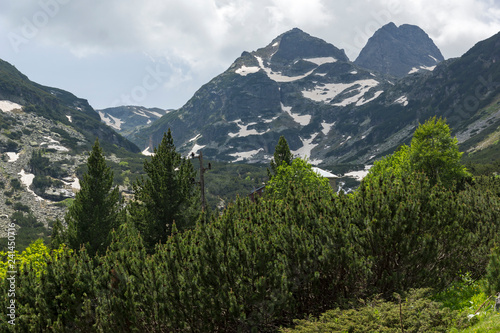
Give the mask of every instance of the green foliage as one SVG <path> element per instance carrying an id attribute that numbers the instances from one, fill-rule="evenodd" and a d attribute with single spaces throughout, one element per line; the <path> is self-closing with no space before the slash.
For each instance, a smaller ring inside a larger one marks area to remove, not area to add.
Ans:
<path id="1" fill-rule="evenodd" d="M 286 197 L 287 193 L 294 190 L 297 186 L 309 188 L 313 190 L 318 191 L 324 194 L 333 193 L 327 178 L 322 177 L 312 170 L 312 166 L 307 161 L 300 158 L 295 158 L 289 166 L 286 162 L 284 162 L 276 168 L 276 173 L 267 183 L 265 192 L 268 197 L 280 200 Z"/>
<path id="2" fill-rule="evenodd" d="M 30 269 L 35 271 L 36 276 L 40 276 L 42 269 L 47 266 L 46 257 L 50 255 L 51 251 L 44 243 L 42 239 L 38 239 L 33 242 L 20 253 L 16 250 L 14 253 L 16 266 L 19 274 L 25 272 L 26 267 L 29 265 Z M 11 271 L 15 269 L 10 269 L 8 259 L 12 259 L 12 252 L 0 251 L 0 280 L 6 279 L 7 271 Z M 63 247 L 59 247 L 55 249 L 54 253 L 60 253 L 63 251 Z"/>
<path id="3" fill-rule="evenodd" d="M 34 150 L 31 158 L 29 162 L 30 171 L 37 176 L 50 176 L 54 178 L 58 178 L 66 176 L 66 173 L 62 170 L 61 165 L 69 162 L 68 160 L 56 161 L 52 161 L 47 157 L 44 156 L 45 152 L 44 150 Z"/>
<path id="4" fill-rule="evenodd" d="M 485 176 L 495 174 L 499 175 L 498 174 L 500 171 L 500 158 L 489 163 L 487 163 L 467 162 L 466 165 L 467 169 L 474 175 L 477 176 L 482 175 L 480 176 Z"/>
<path id="5" fill-rule="evenodd" d="M 16 152 L 19 150 L 19 146 L 16 142 L 9 139 L 7 142 L 1 142 L 0 148 L 0 152 Z M 6 126 L 8 127 L 9 125 L 8 124 L 10 123 L 2 123 L 1 120 L 2 120 L 0 117 L 0 125 L 1 127 Z"/>
<path id="6" fill-rule="evenodd" d="M 210 161 L 212 168 L 204 174 L 205 180 L 205 186 L 207 201 L 208 205 L 213 209 L 217 209 L 222 204 L 226 205 L 234 201 L 237 196 L 244 197 L 248 195 L 253 190 L 263 185 L 268 178 L 267 173 L 267 169 L 266 165 L 256 164 L 226 163 L 222 162 Z M 193 163 L 195 170 L 197 170 L 199 163 L 197 158 Z"/>
<path id="7" fill-rule="evenodd" d="M 133 224 L 124 224 L 111 234 L 112 241 L 104 255 L 90 257 L 85 249 L 74 253 L 63 252 L 57 259 L 52 259 L 38 276 L 28 269 L 18 282 L 16 296 L 19 301 L 17 331 L 153 332 L 176 331 L 209 332 L 269 332 L 292 324 L 294 318 L 302 318 L 310 314 L 317 316 L 329 309 L 347 309 L 357 299 L 379 294 L 367 307 L 356 307 L 356 312 L 332 310 L 330 318 L 346 329 L 367 329 L 376 324 L 398 332 L 402 320 L 404 331 L 438 331 L 461 325 L 464 314 L 445 309 L 420 294 L 404 294 L 411 289 L 431 287 L 443 290 L 459 278 L 461 270 L 470 272 L 471 280 L 483 274 L 488 260 L 487 255 L 499 232 L 500 210 L 500 179 L 479 177 L 459 190 L 432 184 L 421 172 L 400 179 L 380 177 L 361 185 L 357 191 L 348 195 L 322 191 L 305 181 L 290 181 L 279 200 L 260 198 L 254 203 L 247 198 L 238 199 L 219 216 L 212 216 L 210 223 L 201 223 L 181 233 L 173 223 L 169 235 L 147 256 L 148 246 Z M 391 303 L 395 292 L 403 295 L 400 315 L 399 302 Z M 5 312 L 0 314 L 0 330 L 7 331 Z M 306 161 L 297 159 L 296 165 L 305 173 L 308 169 Z M 4 280 L 0 285 L 0 295 L 6 295 L 9 285 Z M 0 301 L 0 307 L 6 307 L 8 298 L 4 296 Z"/>
<path id="8" fill-rule="evenodd" d="M 17 202 L 15 203 L 13 208 L 16 210 L 21 211 L 28 213 L 30 212 L 30 208 L 26 205 L 25 205 L 20 202 Z"/>
<path id="9" fill-rule="evenodd" d="M 79 249 L 81 245 L 86 244 L 91 257 L 97 253 L 104 253 L 110 241 L 109 236 L 110 231 L 118 226 L 121 218 L 119 193 L 117 187 L 113 188 L 113 175 L 110 169 L 106 164 L 102 150 L 99 145 L 97 138 L 87 161 L 88 170 L 80 183 L 81 189 L 77 194 L 73 203 L 69 208 L 65 218 L 68 228 L 68 235 L 69 245 L 74 249 Z"/>
<path id="10" fill-rule="evenodd" d="M 20 180 L 16 179 L 18 178 L 14 178 L 10 180 L 10 184 L 12 188 L 12 189 L 16 190 L 20 190 L 21 188 L 21 184 Z"/>
<path id="11" fill-rule="evenodd" d="M 451 137 L 449 127 L 444 120 L 433 117 L 418 127 L 414 134 L 410 147 L 403 145 L 393 154 L 385 157 L 374 164 L 366 178 L 366 182 L 371 181 L 372 179 L 381 177 L 386 178 L 392 175 L 399 179 L 403 177 L 410 177 L 411 174 L 418 172 L 424 173 L 430 180 L 431 184 L 436 184 L 439 182 L 447 186 L 461 181 L 472 176 L 460 162 L 462 154 L 458 149 L 457 139 Z"/>
<path id="12" fill-rule="evenodd" d="M 486 279 L 487 283 L 485 287 L 485 292 L 490 295 L 495 295 L 500 293 L 500 250 L 498 246 L 497 246 L 492 249 L 490 256 L 490 259 L 486 271 Z"/>
<path id="13" fill-rule="evenodd" d="M 134 200 L 129 206 L 129 210 L 133 223 L 143 236 L 147 247 L 151 251 L 158 242 L 164 243 L 170 234 L 174 222 L 180 230 L 192 227 L 198 217 L 200 208 L 199 193 L 194 182 L 195 172 L 190 160 L 182 157 L 175 149 L 170 129 L 164 136 L 159 146 L 153 150 L 155 154 L 150 161 L 144 160 L 144 168 L 147 178 L 142 178 L 133 185 Z"/>
<path id="14" fill-rule="evenodd" d="M 478 310 L 481 305 L 488 297 L 483 292 L 484 284 L 484 280 L 474 280 L 469 273 L 467 273 L 462 275 L 460 280 L 456 280 L 444 290 L 432 296 L 432 299 L 443 304 L 446 307 L 455 310 L 464 311 L 473 314 Z"/>
<path id="15" fill-rule="evenodd" d="M 284 136 L 280 136 L 277 146 L 275 148 L 274 157 L 275 158 L 271 159 L 270 165 L 271 169 L 268 173 L 269 178 L 277 174 L 278 168 L 284 163 L 291 166 L 293 157 L 291 153 L 287 142 Z"/>
<path id="16" fill-rule="evenodd" d="M 18 225 L 23 228 L 35 228 L 39 226 L 43 226 L 43 224 L 42 223 L 37 221 L 36 217 L 30 212 L 29 211 L 26 215 L 21 211 L 16 211 L 10 217 L 12 222 Z"/>
<path id="17" fill-rule="evenodd" d="M 61 245 L 69 243 L 68 242 L 67 236 L 64 230 L 63 225 L 59 219 L 57 219 L 52 227 L 52 231 L 49 245 L 51 249 L 56 249 L 60 248 Z"/>
<path id="18" fill-rule="evenodd" d="M 403 145 L 392 154 L 386 156 L 380 160 L 375 162 L 369 172 L 364 179 L 366 183 L 367 182 L 374 178 L 387 178 L 393 175 L 397 178 L 401 178 L 409 174 L 411 166 L 409 161 L 410 155 L 410 149 L 407 145 Z"/>
<path id="19" fill-rule="evenodd" d="M 309 320 L 295 320 L 296 327 L 292 329 L 282 329 L 279 331 L 285 333 L 340 332 L 357 332 L 361 333 L 368 332 L 447 332 L 452 326 L 462 328 L 470 326 L 474 321 L 470 322 L 465 314 L 445 308 L 439 303 L 428 299 L 428 290 L 412 290 L 400 303 L 396 301 L 392 302 L 384 301 L 377 297 L 368 301 L 366 305 L 357 308 L 346 310 L 337 309 L 327 311 L 318 318 L 313 318 Z"/>
<path id="20" fill-rule="evenodd" d="M 449 127 L 443 119 L 437 119 L 433 117 L 417 128 L 411 141 L 410 160 L 411 168 L 416 171 L 423 172 L 430 178 L 432 183 L 441 182 L 448 184 L 454 181 L 458 181 L 465 177 L 470 177 L 464 166 L 460 164 L 460 159 L 462 155 L 458 149 L 457 139 L 451 137 Z"/>

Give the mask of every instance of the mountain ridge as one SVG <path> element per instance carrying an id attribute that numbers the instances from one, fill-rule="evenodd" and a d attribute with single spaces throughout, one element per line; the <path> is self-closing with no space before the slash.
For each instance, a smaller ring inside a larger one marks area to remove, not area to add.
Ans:
<path id="1" fill-rule="evenodd" d="M 298 29 L 293 29 L 273 39 L 267 46 L 251 52 L 243 52 L 228 69 L 202 86 L 184 106 L 164 116 L 130 138 L 140 146 L 156 145 L 167 128 L 172 129 L 175 142 L 181 152 L 187 154 L 203 149 L 203 154 L 209 158 L 225 161 L 267 162 L 271 157 L 275 145 L 281 135 L 285 136 L 293 153 L 302 156 L 307 156 L 314 164 L 351 163 L 368 163 L 392 151 L 402 143 L 407 142 L 418 123 L 435 114 L 450 117 L 455 106 L 453 100 L 441 101 L 436 92 L 442 86 L 451 91 L 455 91 L 452 81 L 459 86 L 467 86 L 469 78 L 461 76 L 452 69 L 466 61 L 467 56 L 440 62 L 435 67 L 397 79 L 392 76 L 359 66 L 348 60 L 343 51 L 326 42 L 311 36 Z M 467 128 L 467 117 L 473 117 L 479 109 L 466 111 L 464 119 L 450 119 L 453 129 Z M 464 100 L 466 92 L 458 90 L 454 97 L 443 91 L 440 96 Z M 300 45 L 314 44 L 317 54 L 301 49 Z M 285 44 L 293 44 L 293 38 L 298 38 L 294 51 Z M 283 39 L 285 52 L 279 53 Z M 409 25 L 410 30 L 422 30 Z"/>

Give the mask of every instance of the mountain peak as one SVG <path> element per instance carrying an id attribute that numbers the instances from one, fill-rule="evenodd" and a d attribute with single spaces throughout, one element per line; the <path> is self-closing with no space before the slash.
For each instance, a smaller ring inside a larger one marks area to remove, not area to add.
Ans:
<path id="1" fill-rule="evenodd" d="M 402 77 L 410 73 L 424 69 L 432 70 L 436 64 L 444 60 L 440 51 L 429 36 L 420 28 L 414 25 L 404 24 L 398 27 L 393 22 L 389 22 L 374 33 L 360 53 L 354 64 L 382 73 L 389 74 L 398 77 Z"/>
<path id="2" fill-rule="evenodd" d="M 273 55 L 273 62 L 284 62 L 295 61 L 299 59 L 318 57 L 333 57 L 340 61 L 349 61 L 343 50 L 341 50 L 321 39 L 310 35 L 298 28 L 293 28 L 276 38 L 269 46 L 279 47 Z"/>

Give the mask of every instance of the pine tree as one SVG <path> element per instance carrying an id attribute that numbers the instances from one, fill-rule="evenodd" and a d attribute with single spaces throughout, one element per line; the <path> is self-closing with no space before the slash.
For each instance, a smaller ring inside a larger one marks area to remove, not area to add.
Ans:
<path id="1" fill-rule="evenodd" d="M 274 157 L 270 163 L 271 170 L 268 169 L 268 175 L 270 179 L 272 176 L 276 175 L 278 167 L 285 163 L 290 166 L 292 163 L 293 158 L 291 153 L 287 142 L 284 136 L 280 136 L 277 146 L 275 148 Z"/>
<path id="2" fill-rule="evenodd" d="M 63 228 L 63 226 L 60 220 L 56 219 L 52 228 L 52 230 L 50 242 L 50 248 L 54 250 L 59 248 L 61 244 L 65 244 L 67 243 L 66 234 Z"/>
<path id="3" fill-rule="evenodd" d="M 111 230 L 119 225 L 122 213 L 120 209 L 121 203 L 118 188 L 113 186 L 113 173 L 106 163 L 97 138 L 88 157 L 87 164 L 88 169 L 80 183 L 81 189 L 77 194 L 74 203 L 70 206 L 65 218 L 68 225 L 68 238 L 70 247 L 74 249 L 79 249 L 82 244 L 86 244 L 87 251 L 91 255 L 98 253 L 104 253 L 110 241 L 109 236 Z"/>
<path id="4" fill-rule="evenodd" d="M 154 149 L 154 154 L 151 159 L 144 162 L 144 168 L 147 178 L 141 178 L 133 185 L 134 193 L 134 200 L 129 206 L 129 210 L 133 223 L 143 236 L 144 242 L 150 252 L 154 249 L 155 244 L 160 242 L 164 243 L 171 233 L 174 222 L 178 230 L 182 230 L 194 225 L 199 215 L 199 194 L 193 180 L 196 175 L 191 160 L 181 157 L 180 153 L 176 152 L 170 128 L 158 147 Z"/>

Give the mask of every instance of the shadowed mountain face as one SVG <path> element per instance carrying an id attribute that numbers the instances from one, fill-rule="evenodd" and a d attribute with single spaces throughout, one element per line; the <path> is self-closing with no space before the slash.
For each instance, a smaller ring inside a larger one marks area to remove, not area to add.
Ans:
<path id="1" fill-rule="evenodd" d="M 398 27 L 393 23 L 389 23 L 381 28 L 371 37 L 354 62 L 357 65 L 381 73 L 399 77 L 418 71 L 432 68 L 444 59 L 440 51 L 434 43 L 424 31 L 417 26 L 405 24 Z"/>
<path id="2" fill-rule="evenodd" d="M 458 117 L 455 111 L 472 94 L 480 76 L 494 79 L 500 73 L 491 48 L 498 36 L 477 45 L 463 57 L 437 63 L 443 60 L 441 54 L 423 31 L 417 27 L 406 25 L 399 27 L 390 24 L 377 31 L 387 42 L 388 49 L 379 52 L 386 55 L 396 54 L 395 45 L 399 45 L 401 55 L 411 54 L 413 61 L 405 63 L 380 55 L 381 63 L 391 68 L 400 67 L 399 73 L 406 74 L 415 66 L 427 69 L 397 79 L 393 76 L 350 62 L 343 51 L 298 29 L 294 29 L 279 36 L 265 47 L 252 52 L 245 52 L 225 71 L 200 88 L 182 108 L 170 112 L 150 125 L 129 136 L 141 149 L 158 144 L 166 131 L 171 127 L 176 146 L 184 155 L 201 150 L 207 158 L 225 161 L 268 162 L 281 135 L 285 136 L 293 154 L 308 157 L 313 164 L 356 163 L 369 163 L 391 152 L 401 144 L 408 142 L 419 123 L 434 115 L 446 117 L 464 142 L 481 133 L 485 127 L 473 119 L 493 102 L 498 94 L 496 85 L 486 91 L 473 108 L 461 108 Z M 495 126 L 498 117 L 492 116 L 487 126 Z M 487 112 L 496 114 L 497 108 L 494 104 Z M 369 44 L 378 39 L 374 35 Z M 370 49 L 368 44 L 363 53 Z M 403 60 L 411 58 L 402 55 Z"/>

